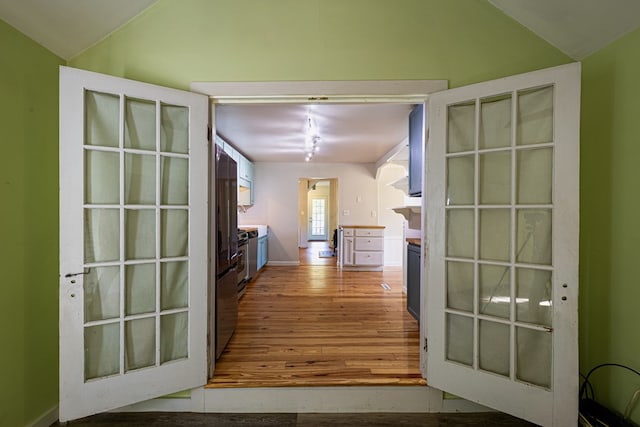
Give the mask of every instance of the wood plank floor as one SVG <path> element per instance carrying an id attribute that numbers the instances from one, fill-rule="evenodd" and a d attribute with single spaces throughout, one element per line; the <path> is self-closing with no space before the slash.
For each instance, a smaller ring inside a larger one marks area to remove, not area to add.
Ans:
<path id="1" fill-rule="evenodd" d="M 249 285 L 239 304 L 239 322 L 235 333 L 216 365 L 214 377 L 206 387 L 247 387 L 357 385 L 407 385 L 426 384 L 419 373 L 419 330 L 417 322 L 405 310 L 406 303 L 402 289 L 402 272 L 400 268 L 385 268 L 385 272 L 342 272 L 336 266 L 331 266 L 302 265 L 295 267 L 267 267 Z M 382 288 L 384 282 L 390 289 Z"/>
<path id="2" fill-rule="evenodd" d="M 322 251 L 330 250 L 329 242 L 325 241 L 308 241 L 308 248 L 299 248 L 299 261 L 301 265 L 318 265 L 337 266 L 337 257 L 320 257 L 319 254 Z"/>

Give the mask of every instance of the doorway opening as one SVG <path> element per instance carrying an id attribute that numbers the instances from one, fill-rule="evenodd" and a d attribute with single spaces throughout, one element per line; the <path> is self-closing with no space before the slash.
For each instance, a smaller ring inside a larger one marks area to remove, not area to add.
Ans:
<path id="1" fill-rule="evenodd" d="M 393 81 L 308 82 L 303 84 L 287 82 L 275 82 L 248 84 L 202 83 L 192 83 L 192 91 L 211 94 L 214 104 L 241 106 L 241 104 L 253 104 L 255 112 L 260 104 L 270 104 L 264 120 L 271 126 L 282 126 L 285 122 L 276 120 L 272 116 L 277 104 L 337 104 L 370 105 L 374 103 L 415 105 L 424 101 L 429 93 L 435 92 L 447 88 L 447 81 L 435 81 Z M 385 209 L 376 202 L 372 206 L 360 202 L 367 199 L 368 192 L 375 191 L 375 183 L 373 188 L 365 188 L 353 179 L 353 174 L 344 174 L 341 166 L 336 166 L 332 169 L 339 171 L 335 174 L 345 183 L 347 193 L 354 193 L 352 198 L 345 199 L 349 205 L 356 203 L 360 205 L 340 207 L 339 212 L 348 217 L 343 220 L 349 223 L 363 222 L 371 224 L 372 218 Z M 379 167 L 378 162 L 384 162 L 383 157 L 390 154 L 384 151 L 377 153 L 374 160 L 364 158 L 372 154 L 371 140 L 361 138 L 359 142 L 366 141 L 367 147 L 359 149 L 357 154 L 361 157 L 353 162 L 361 165 L 359 176 L 375 176 L 375 168 Z M 298 156 L 299 144 L 288 140 L 284 141 L 280 150 L 263 150 L 261 155 L 285 155 L 290 157 L 277 160 L 261 160 L 266 161 L 282 162 L 277 166 L 280 170 L 271 169 L 275 175 L 283 175 L 283 162 L 301 162 L 292 156 Z M 370 279 L 372 289 L 396 281 L 396 285 L 390 286 L 394 290 L 399 289 L 402 296 L 402 267 L 394 267 Z M 295 211 L 296 206 L 287 209 L 281 202 L 285 195 L 276 200 L 270 199 L 267 207 L 252 208 L 250 213 L 255 219 L 268 212 L 277 213 L 275 221 L 283 222 L 287 212 Z M 334 267 L 331 270 L 341 276 L 338 282 L 333 281 L 333 286 L 339 289 L 350 286 L 352 281 L 365 278 L 362 273 L 346 274 Z M 326 287 L 330 281 L 326 280 L 327 266 L 317 269 L 313 265 L 314 279 L 306 280 L 318 287 Z M 293 252 L 284 247 L 284 237 L 291 234 L 283 230 L 279 237 L 274 236 L 275 249 L 286 255 Z M 273 269 L 289 269 L 293 264 L 289 261 L 281 261 L 276 257 L 275 262 L 267 267 L 266 273 Z M 322 148 L 314 161 L 306 165 L 306 169 L 315 172 L 322 171 L 320 156 L 325 152 Z M 280 271 L 279 281 L 292 283 L 297 271 Z M 409 345 L 415 352 L 412 360 L 421 367 L 419 338 L 415 343 Z M 301 245 L 301 236 L 308 247 L 309 233 L 300 233 L 298 220 L 298 241 L 293 243 L 297 253 Z M 259 203 L 261 182 L 256 185 L 256 207 Z M 215 129 L 218 114 L 214 108 L 212 121 Z M 252 139 L 248 144 L 257 148 L 260 144 L 258 140 Z M 332 227 L 330 223 L 329 235 L 338 227 L 339 218 Z M 414 319 L 408 318 L 416 327 L 416 337 L 421 336 Z M 406 314 L 405 308 L 400 306 L 397 313 Z M 226 132 L 222 132 L 228 139 L 233 141 L 233 137 Z M 358 216 L 367 216 L 367 221 L 358 220 Z M 304 225 L 308 227 L 308 218 L 305 213 Z M 349 144 L 337 143 L 337 147 L 345 147 Z M 251 159 L 251 154 L 248 150 L 243 152 Z M 350 161 L 342 159 L 336 162 L 343 163 Z M 289 220 L 286 224 L 289 228 L 293 224 Z M 338 206 L 329 202 L 329 208 Z M 256 172 L 259 176 L 260 168 L 256 166 Z M 248 128 L 238 126 L 239 131 Z M 368 162 L 370 167 L 361 167 Z M 272 253 L 270 245 L 269 251 L 271 260 Z M 326 236 L 330 242 L 333 236 Z M 278 179 L 270 179 L 271 184 Z M 381 277 L 389 273 L 391 277 Z M 302 209 L 298 209 L 298 218 Z M 317 319 L 312 325 L 318 325 Z M 288 193 L 280 188 L 281 193 Z M 303 210 L 308 211 L 308 204 Z M 267 276 L 261 273 L 260 278 Z M 316 96 L 310 94 L 323 94 Z M 393 139 L 398 143 L 402 141 Z"/>
<path id="2" fill-rule="evenodd" d="M 249 287 L 240 301 L 238 326 L 225 351 L 216 363 L 214 374 L 206 388 L 248 388 L 304 386 L 308 387 L 373 386 L 420 386 L 426 384 L 420 372 L 420 336 L 418 323 L 406 310 L 406 299 L 403 294 L 401 267 L 392 267 L 380 272 L 365 272 L 343 271 L 334 265 L 301 265 L 294 266 L 267 266 Z"/>
<path id="3" fill-rule="evenodd" d="M 336 265 L 336 256 L 338 217 L 338 178 L 300 178 L 298 182 L 298 201 L 299 215 L 298 219 L 299 251 L 299 262 L 303 265 Z"/>
<path id="4" fill-rule="evenodd" d="M 402 204 L 402 191 L 385 184 L 381 193 L 381 174 L 377 170 L 397 166 L 392 162 L 357 164 L 343 162 L 338 164 L 266 162 L 257 161 L 255 171 L 257 193 L 255 205 L 241 215 L 251 223 L 267 223 L 274 237 L 297 231 L 295 265 L 268 265 L 248 287 L 239 304 L 240 317 L 236 333 L 216 365 L 209 387 L 260 387 L 276 383 L 280 386 L 302 384 L 312 386 L 341 385 L 424 385 L 420 369 L 420 324 L 408 314 L 403 290 L 402 249 L 395 251 L 400 262 L 382 272 L 344 272 L 338 268 L 338 224 L 384 225 L 402 236 L 402 218 L 387 208 L 388 191 L 398 193 Z M 400 146 L 408 130 L 408 118 L 413 104 L 398 103 L 404 110 L 402 129 L 405 133 L 395 144 Z M 230 119 L 222 105 L 216 113 L 223 124 L 232 123 L 241 128 L 239 118 Z M 235 142 L 232 129 L 221 126 L 220 133 L 231 145 Z M 297 200 L 282 189 L 297 184 Z M 277 207 L 277 216 L 270 216 L 264 205 Z M 260 348 L 260 354 L 247 354 L 247 342 L 255 349 Z M 283 221 L 283 217 L 297 211 L 297 220 Z M 400 226 L 391 227 L 393 219 Z M 271 118 L 281 125 L 285 121 Z M 244 155 L 250 156 L 249 148 Z"/>
<path id="5" fill-rule="evenodd" d="M 309 198 L 309 205 L 308 210 L 310 218 L 309 218 L 308 241 L 326 241 L 329 235 L 328 226 L 328 196 L 313 196 Z"/>

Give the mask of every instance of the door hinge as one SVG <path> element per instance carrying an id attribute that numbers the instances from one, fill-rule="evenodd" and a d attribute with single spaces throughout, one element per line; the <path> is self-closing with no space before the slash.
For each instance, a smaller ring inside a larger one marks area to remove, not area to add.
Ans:
<path id="1" fill-rule="evenodd" d="M 423 348 L 425 352 L 428 352 L 428 341 L 426 337 L 424 339 L 424 346 Z"/>
<path id="2" fill-rule="evenodd" d="M 207 140 L 210 142 L 212 142 L 213 137 L 212 132 L 212 127 L 209 125 L 207 125 Z"/>

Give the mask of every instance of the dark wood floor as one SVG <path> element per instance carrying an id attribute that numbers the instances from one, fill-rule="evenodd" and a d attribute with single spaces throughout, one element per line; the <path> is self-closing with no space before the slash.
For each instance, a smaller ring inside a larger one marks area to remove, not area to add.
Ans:
<path id="1" fill-rule="evenodd" d="M 384 272 L 344 272 L 337 268 L 334 256 L 333 265 L 314 265 L 306 264 L 294 267 L 266 267 L 250 285 L 240 301 L 237 329 L 223 354 L 216 364 L 214 377 L 206 387 L 233 387 L 361 385 L 425 385 L 419 370 L 419 329 L 417 321 L 407 313 L 405 299 L 402 289 L 402 269 L 386 267 Z M 300 257 L 312 261 L 317 254 L 319 243 Z"/>
<path id="2" fill-rule="evenodd" d="M 152 427 L 206 427 L 210 426 L 223 427 L 249 426 L 256 427 L 307 427 L 326 426 L 337 427 L 366 426 L 393 427 L 397 426 L 456 427 L 482 426 L 511 427 L 532 426 L 529 423 L 501 413 L 485 413 L 473 414 L 469 413 L 435 414 L 416 413 L 332 414 L 212 414 L 190 413 L 105 413 L 72 422 L 68 424 L 75 427 L 100 427 L 123 426 Z M 51 427 L 60 425 L 56 423 Z"/>

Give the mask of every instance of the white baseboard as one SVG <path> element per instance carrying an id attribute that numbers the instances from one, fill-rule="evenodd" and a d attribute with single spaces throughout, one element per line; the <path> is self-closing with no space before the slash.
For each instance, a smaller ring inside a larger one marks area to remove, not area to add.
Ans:
<path id="1" fill-rule="evenodd" d="M 59 407 L 60 406 L 56 405 L 47 412 L 43 414 L 29 425 L 31 427 L 49 427 L 54 423 L 58 421 L 59 417 Z"/>

